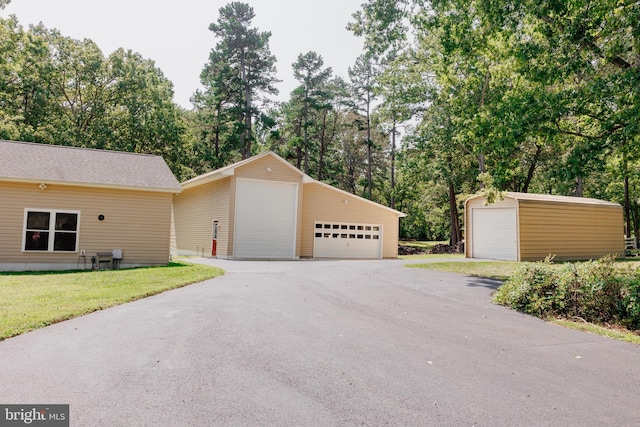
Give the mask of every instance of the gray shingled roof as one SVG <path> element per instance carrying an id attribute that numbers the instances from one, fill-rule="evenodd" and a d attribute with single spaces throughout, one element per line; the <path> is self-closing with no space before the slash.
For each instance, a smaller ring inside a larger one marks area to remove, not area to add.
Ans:
<path id="1" fill-rule="evenodd" d="M 22 142 L 16 142 L 0 140 L 0 181 L 13 181 L 47 183 L 60 183 L 64 184 L 151 190 L 156 191 L 181 192 L 181 187 L 164 160 L 159 156 L 111 151 Z"/>

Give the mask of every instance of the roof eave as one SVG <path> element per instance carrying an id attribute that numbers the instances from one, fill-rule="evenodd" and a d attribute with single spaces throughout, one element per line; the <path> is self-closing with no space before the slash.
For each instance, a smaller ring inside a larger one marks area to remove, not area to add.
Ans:
<path id="1" fill-rule="evenodd" d="M 622 206 L 620 204 L 604 200 L 569 196 L 553 195 L 548 195 L 553 198 L 546 198 L 547 195 L 541 194 L 509 192 L 504 192 L 503 197 L 511 199 L 519 203 L 522 201 L 544 202 L 549 203 L 549 202 L 558 203 L 597 206 L 605 206 L 617 208 Z M 465 200 L 465 209 L 469 202 L 476 199 L 486 197 L 480 193 L 475 195 L 471 196 Z"/>
<path id="2" fill-rule="evenodd" d="M 217 181 L 224 178 L 235 175 L 235 168 L 230 168 L 225 170 L 219 170 L 213 171 L 203 175 L 193 178 L 180 184 L 183 190 Z"/>
<path id="3" fill-rule="evenodd" d="M 102 183 L 78 182 L 59 180 L 19 178 L 11 177 L 0 177 L 0 182 L 24 183 L 31 184 L 60 185 L 79 187 L 85 187 L 107 189 L 129 190 L 138 191 L 160 192 L 176 194 L 181 192 L 183 188 L 178 185 L 174 187 L 153 187 L 129 185 Z"/>

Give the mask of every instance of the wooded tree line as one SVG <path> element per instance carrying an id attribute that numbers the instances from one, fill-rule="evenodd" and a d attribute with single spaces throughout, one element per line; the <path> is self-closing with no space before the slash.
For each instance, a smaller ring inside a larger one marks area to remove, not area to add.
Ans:
<path id="1" fill-rule="evenodd" d="M 184 174 L 180 163 L 184 157 L 182 139 L 186 132 L 184 118 L 173 100 L 172 85 L 154 65 L 152 61 L 144 59 L 138 54 L 119 49 L 106 58 L 97 45 L 90 40 L 75 40 L 62 36 L 59 31 L 46 29 L 41 25 L 26 29 L 22 28 L 15 17 L 0 20 L 0 138 L 4 139 L 147 153 L 162 155 L 180 177 Z"/>
<path id="2" fill-rule="evenodd" d="M 269 49 L 270 32 L 253 27 L 254 10 L 246 3 L 233 2 L 221 8 L 210 28 L 215 43 L 200 75 L 203 89 L 193 94 L 193 110 L 183 110 L 172 101 L 173 87 L 153 62 L 123 48 L 106 57 L 91 40 L 72 40 L 42 26 L 23 29 L 15 18 L 0 19 L 0 138 L 150 153 L 162 155 L 181 181 L 269 149 L 275 151 L 310 176 L 407 213 L 401 224 L 402 237 L 461 240 L 461 202 L 476 191 L 508 190 L 594 197 L 623 203 L 628 233 L 638 228 L 638 199 L 640 191 L 639 105 L 640 78 L 640 3 L 629 0 L 573 0 L 543 3 L 526 0 L 366 0 L 347 28 L 365 40 L 365 49 L 350 69 L 348 78 L 336 77 L 318 52 L 301 52 L 290 71 L 299 84 L 285 102 L 276 102 L 276 60 Z"/>
<path id="3" fill-rule="evenodd" d="M 486 188 L 491 189 L 594 197 L 621 203 L 624 207 L 627 235 L 638 229 L 640 94 L 640 2 L 628 0 L 569 0 L 558 2 L 542 2 L 530 0 L 367 0 L 349 27 L 358 35 L 364 36 L 367 52 L 378 60 L 389 77 L 382 86 L 404 88 L 399 92 L 383 95 L 383 103 L 391 102 L 408 107 L 417 126 L 405 137 L 406 144 L 400 152 L 403 177 L 427 188 L 416 200 L 435 199 L 435 207 L 449 205 L 451 220 L 450 231 L 453 242 L 461 238 L 457 208 L 464 195 Z"/>

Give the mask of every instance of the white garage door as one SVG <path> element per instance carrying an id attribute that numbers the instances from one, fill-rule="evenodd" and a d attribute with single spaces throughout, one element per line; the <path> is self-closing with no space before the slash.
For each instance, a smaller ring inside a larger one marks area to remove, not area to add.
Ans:
<path id="1" fill-rule="evenodd" d="M 349 258 L 378 259 L 382 258 L 382 225 L 329 222 L 316 222 L 314 226 L 314 258 Z"/>
<path id="2" fill-rule="evenodd" d="M 506 260 L 517 260 L 517 243 L 516 208 L 472 208 L 472 254 L 474 258 L 480 258 Z"/>
<path id="3" fill-rule="evenodd" d="M 237 179 L 236 186 L 236 209 L 234 239 L 234 257 L 241 258 L 285 258 L 290 259 L 295 257 L 298 187 L 296 183 L 286 183 L 241 179 Z"/>

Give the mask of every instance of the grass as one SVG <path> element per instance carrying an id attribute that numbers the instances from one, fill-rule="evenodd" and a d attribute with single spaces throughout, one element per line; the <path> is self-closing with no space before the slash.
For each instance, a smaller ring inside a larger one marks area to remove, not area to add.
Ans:
<path id="1" fill-rule="evenodd" d="M 505 280 L 509 278 L 517 268 L 524 266 L 527 262 L 505 261 L 473 261 L 469 262 L 437 262 L 408 264 L 405 266 L 409 267 L 435 270 L 455 273 L 459 274 Z M 617 265 L 621 268 L 640 268 L 640 262 L 635 258 L 625 258 L 617 260 Z M 414 259 L 418 260 L 433 259 L 437 257 L 461 258 L 465 255 L 417 255 L 415 256 L 404 256 L 403 259 Z"/>
<path id="2" fill-rule="evenodd" d="M 14 336 L 58 322 L 80 316 L 88 313 L 142 298 L 222 275 L 224 271 L 218 268 L 196 264 L 173 262 L 166 266 L 116 270 L 92 271 L 42 272 L 0 273 L 0 340 Z"/>
<path id="3" fill-rule="evenodd" d="M 474 276 L 505 280 L 509 278 L 518 267 L 522 266 L 522 263 L 510 261 L 479 261 L 477 262 L 437 262 L 413 264 L 407 264 L 408 267 L 427 269 L 449 272 L 470 276 Z M 460 254 L 455 256 L 462 257 Z"/>
<path id="4" fill-rule="evenodd" d="M 548 319 L 547 321 L 550 323 L 565 327 L 571 329 L 592 333 L 602 336 L 608 337 L 617 340 L 624 341 L 636 344 L 640 344 L 640 335 L 631 331 L 615 327 L 605 327 L 589 323 L 575 321 L 564 319 Z"/>

